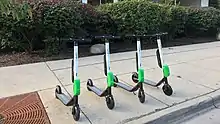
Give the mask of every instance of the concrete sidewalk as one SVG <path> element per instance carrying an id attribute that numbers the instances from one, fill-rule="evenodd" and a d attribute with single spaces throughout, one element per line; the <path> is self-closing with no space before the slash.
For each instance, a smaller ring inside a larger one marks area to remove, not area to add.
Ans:
<path id="1" fill-rule="evenodd" d="M 108 109 L 105 103 L 105 99 L 97 97 L 94 93 L 88 91 L 86 87 L 86 82 L 88 78 L 93 79 L 94 84 L 104 89 L 106 86 L 106 79 L 104 75 L 103 56 L 84 57 L 79 59 L 79 76 L 81 80 L 81 92 L 79 101 L 82 112 L 79 122 L 74 122 L 71 113 L 71 107 L 64 106 L 61 102 L 56 99 L 54 94 L 55 86 L 61 83 L 65 86 L 64 88 L 70 93 L 72 93 L 71 70 L 71 59 L 31 64 L 0 68 L 0 80 L 1 84 L 0 91 L 0 98 L 34 91 L 38 91 L 52 124 L 59 124 L 63 123 L 67 124 L 78 123 L 108 124 L 117 123 L 144 123 L 149 121 L 153 118 L 149 116 L 159 117 L 157 114 L 159 110 L 167 110 L 171 108 L 174 110 L 179 109 L 176 105 L 180 105 L 191 101 L 196 104 L 197 100 L 192 100 L 197 98 L 208 99 L 208 94 L 219 91 L 220 85 L 220 66 L 217 65 L 220 61 L 220 42 L 213 42 L 210 43 L 164 48 L 164 55 L 165 63 L 170 64 L 171 75 L 169 78 L 169 82 L 174 91 L 173 96 L 166 96 L 160 88 L 155 88 L 145 85 L 144 88 L 146 95 L 146 101 L 143 105 L 138 100 L 137 95 L 125 91 L 119 88 L 113 88 L 113 93 L 116 104 L 116 107 L 112 110 Z M 135 59 L 135 52 L 111 54 L 111 70 L 118 76 L 119 80 L 131 85 L 134 85 L 131 79 L 131 73 L 136 70 Z M 160 80 L 162 76 L 161 71 L 157 67 L 157 61 L 155 55 L 155 49 L 142 51 L 142 63 L 145 70 L 145 77 L 156 82 Z M 168 111 L 162 114 L 170 113 Z"/>

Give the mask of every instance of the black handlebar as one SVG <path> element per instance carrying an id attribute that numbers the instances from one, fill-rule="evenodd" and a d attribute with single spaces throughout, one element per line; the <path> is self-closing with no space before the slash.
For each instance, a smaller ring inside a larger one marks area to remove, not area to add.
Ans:
<path id="1" fill-rule="evenodd" d="M 77 43 L 78 44 L 88 44 L 92 42 L 92 40 L 88 38 L 80 38 L 76 39 L 70 38 L 69 40 Z"/>
<path id="2" fill-rule="evenodd" d="M 92 43 L 92 38 L 97 39 L 109 39 L 107 40 L 112 39 L 119 39 L 123 37 L 123 36 L 106 35 L 98 35 L 100 36 L 95 36 L 88 38 L 76 38 L 78 39 L 74 38 L 69 38 L 70 41 L 74 41 L 78 44 L 88 44 Z M 138 38 L 145 37 L 152 37 L 165 35 L 169 34 L 166 32 L 162 32 L 164 33 L 159 33 L 148 35 L 143 34 L 145 35 L 138 35 L 132 34 L 124 35 L 124 37 L 134 37 Z"/>
<path id="3" fill-rule="evenodd" d="M 143 34 L 145 35 L 134 35 L 136 34 L 125 35 L 125 37 L 135 37 L 139 38 L 144 37 L 153 37 L 158 36 L 167 35 L 169 33 L 165 32 L 161 32 L 163 33 L 159 33 L 147 35 Z"/>
<path id="4" fill-rule="evenodd" d="M 107 35 L 101 35 L 99 36 L 94 36 L 95 39 L 120 39 L 121 37 L 121 36 Z"/>

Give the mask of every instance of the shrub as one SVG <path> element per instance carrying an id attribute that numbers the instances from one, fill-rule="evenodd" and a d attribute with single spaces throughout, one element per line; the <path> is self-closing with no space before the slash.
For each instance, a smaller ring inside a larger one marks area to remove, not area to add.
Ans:
<path id="1" fill-rule="evenodd" d="M 167 31 L 171 37 L 177 37 L 189 35 L 195 35 L 194 32 L 197 32 L 204 36 L 204 31 L 208 31 L 210 33 L 207 35 L 215 34 L 216 29 L 220 26 L 220 10 L 215 9 L 210 7 L 208 8 L 194 8 L 179 6 L 175 6 L 171 5 L 154 3 L 147 0 L 138 1 L 136 0 L 127 0 L 121 2 L 102 5 L 98 7 L 98 10 L 110 14 L 114 20 L 118 21 L 118 31 L 124 33 L 136 33 L 140 34 L 145 33 L 149 33 L 147 34 L 163 31 Z"/>
<path id="2" fill-rule="evenodd" d="M 185 28 L 188 17 L 187 13 L 187 9 L 185 7 L 179 6 L 167 6 L 167 9 L 170 16 L 170 20 L 167 25 L 168 31 L 170 35 L 170 36 L 174 37 L 178 37 L 186 35 L 185 34 Z"/>
<path id="3" fill-rule="evenodd" d="M 122 33 L 133 33 L 138 34 L 149 33 L 158 32 L 164 29 L 164 25 L 169 21 L 169 17 L 166 12 L 165 7 L 159 4 L 146 1 L 136 1 L 130 0 L 132 1 L 124 1 L 116 3 L 113 3 L 102 5 L 97 10 L 102 11 L 110 14 L 115 20 L 119 21 L 118 30 Z"/>
<path id="4" fill-rule="evenodd" d="M 5 49 L 12 48 L 16 48 L 16 45 L 14 41 L 13 43 L 12 34 L 13 34 L 11 29 L 12 29 L 13 20 L 12 17 L 7 17 L 0 15 L 0 50 Z"/>
<path id="5" fill-rule="evenodd" d="M 61 39 L 61 38 L 70 37 L 74 37 L 76 33 L 76 31 L 80 28 L 82 23 L 82 19 L 78 11 L 76 4 L 64 3 L 57 3 L 59 4 L 51 5 L 47 6 L 49 5 L 44 6 L 43 13 L 43 18 L 42 22 L 44 29 L 43 27 L 44 30 L 42 35 L 44 35 L 46 47 L 47 54 L 58 54 L 61 49 L 61 47 L 63 43 Z"/>
<path id="6" fill-rule="evenodd" d="M 101 5 L 96 8 L 87 4 L 83 4 L 69 0 L 62 0 L 62 2 L 54 1 L 56 2 L 44 2 L 24 3 L 14 4 L 10 3 L 14 8 L 7 8 L 6 3 L 0 5 L 0 49 L 5 49 L 10 48 L 30 52 L 33 50 L 40 48 L 45 48 L 47 54 L 58 54 L 63 43 L 62 38 L 66 38 L 80 36 L 86 36 L 100 34 L 107 34 L 111 33 L 126 34 L 130 33 L 141 34 L 150 34 L 158 32 L 168 32 L 170 36 L 175 37 L 187 34 L 193 35 L 194 32 L 208 31 L 209 32 L 214 33 L 220 24 L 220 10 L 212 8 L 189 8 L 178 6 L 173 6 L 169 4 L 162 4 L 150 2 L 149 0 L 128 0 L 120 2 Z"/>
<path id="7" fill-rule="evenodd" d="M 115 29 L 116 24 L 115 26 L 114 23 L 109 15 L 100 11 L 97 11 L 96 8 L 88 4 L 80 4 L 79 11 L 83 20 L 83 25 L 82 23 L 81 27 L 84 31 L 90 35 L 104 34 L 113 33 L 115 32 L 114 27 Z"/>
<path id="8" fill-rule="evenodd" d="M 30 52 L 34 49 L 34 44 L 37 40 L 35 39 L 37 34 L 36 32 L 37 28 L 37 23 L 33 20 L 32 11 L 31 5 L 25 2 L 19 3 L 13 3 L 10 1 L 7 2 L 1 1 L 2 2 L 1 9 L 0 14 L 1 12 L 1 22 L 0 20 L 1 28 L 0 35 L 1 49 L 8 48 L 19 49 L 23 51 L 24 50 Z"/>
<path id="9" fill-rule="evenodd" d="M 92 6 L 87 4 L 83 4 L 72 1 L 68 1 L 63 3 L 62 3 L 51 6 L 46 6 L 43 13 L 44 35 L 49 38 L 47 38 L 44 40 L 46 43 L 46 48 L 49 48 L 45 51 L 53 51 L 53 53 L 58 53 L 60 49 L 60 47 L 62 43 L 62 38 L 69 37 L 83 37 L 100 34 L 104 34 L 113 32 L 112 25 L 108 24 L 110 23 L 110 17 L 108 16 L 104 16 L 104 14 L 100 12 L 97 12 L 95 8 Z"/>
<path id="10" fill-rule="evenodd" d="M 76 9 L 71 8 L 73 7 L 63 5 L 61 4 L 57 4 L 57 5 L 46 8 L 43 14 L 43 23 L 45 32 L 44 32 L 46 36 L 50 36 L 59 37 L 57 38 L 65 37 L 74 36 L 75 30 L 80 27 L 82 21 L 81 18 Z"/>
<path id="11" fill-rule="evenodd" d="M 15 10 L 8 12 L 1 11 L 0 20 L 0 45 L 1 49 L 12 48 L 17 50 L 26 51 L 30 52 L 38 48 L 45 48 L 47 54 L 53 54 L 57 53 L 61 50 L 62 42 L 61 38 L 80 36 L 91 35 L 99 33 L 108 33 L 112 32 L 111 24 L 109 24 L 111 20 L 109 16 L 104 16 L 105 14 L 96 11 L 94 7 L 89 5 L 82 4 L 74 1 L 63 0 L 62 2 L 47 2 L 49 1 L 38 2 L 36 1 L 32 3 L 17 3 L 13 5 L 20 9 L 17 13 L 14 14 Z M 27 4 L 29 8 L 31 6 L 30 10 L 23 12 L 21 8 L 25 7 Z M 21 15 L 20 12 L 24 15 L 21 17 L 16 15 Z M 6 17 L 4 13 L 8 13 Z M 27 16 L 29 14 L 32 16 Z"/>
<path id="12" fill-rule="evenodd" d="M 200 32 L 202 34 L 201 32 L 203 31 L 215 31 L 220 25 L 220 10 L 210 7 L 208 8 L 188 8 L 188 19 L 186 25 L 187 33 L 190 34 L 195 34 L 192 32 Z M 215 32 L 211 32 L 213 33 Z"/>

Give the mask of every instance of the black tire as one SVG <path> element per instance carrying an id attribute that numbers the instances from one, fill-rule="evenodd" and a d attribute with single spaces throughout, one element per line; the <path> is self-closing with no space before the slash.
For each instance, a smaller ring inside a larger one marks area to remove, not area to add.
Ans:
<path id="1" fill-rule="evenodd" d="M 164 84 L 162 88 L 162 89 L 165 94 L 165 95 L 170 96 L 174 93 L 173 92 L 172 87 L 168 84 Z"/>
<path id="2" fill-rule="evenodd" d="M 55 91 L 55 96 L 58 100 L 57 94 L 62 94 L 62 90 L 60 86 L 58 85 L 57 84 Z"/>
<path id="3" fill-rule="evenodd" d="M 119 81 L 117 77 L 117 76 L 114 75 L 114 87 L 118 87 L 117 86 L 116 82 L 117 84 Z"/>
<path id="4" fill-rule="evenodd" d="M 58 94 L 62 94 L 62 90 L 60 86 L 58 85 L 57 84 L 55 92 Z"/>
<path id="5" fill-rule="evenodd" d="M 87 83 L 87 87 L 88 91 L 92 91 L 91 90 L 89 87 L 89 86 L 92 87 L 93 85 L 93 81 L 90 79 L 88 79 Z"/>
<path id="6" fill-rule="evenodd" d="M 145 102 L 145 95 L 144 90 L 139 90 L 138 93 L 138 97 L 140 102 L 143 103 Z"/>
<path id="7" fill-rule="evenodd" d="M 78 105 L 74 106 L 73 106 L 72 110 L 72 114 L 75 121 L 78 121 L 80 117 L 80 109 Z"/>
<path id="8" fill-rule="evenodd" d="M 108 96 L 107 95 L 106 100 L 107 107 L 111 110 L 114 108 L 115 104 L 113 96 Z"/>
<path id="9" fill-rule="evenodd" d="M 114 82 L 118 82 L 118 80 L 117 76 L 114 75 Z"/>
<path id="10" fill-rule="evenodd" d="M 138 75 L 135 71 L 132 75 L 132 79 L 134 83 L 138 83 Z"/>

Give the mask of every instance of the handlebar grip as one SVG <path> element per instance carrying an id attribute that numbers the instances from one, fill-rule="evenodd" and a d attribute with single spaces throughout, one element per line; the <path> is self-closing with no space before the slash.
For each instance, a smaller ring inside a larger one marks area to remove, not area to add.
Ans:
<path id="1" fill-rule="evenodd" d="M 118 36 L 108 35 L 103 35 L 101 36 L 94 36 L 95 39 L 118 39 L 122 37 Z"/>

